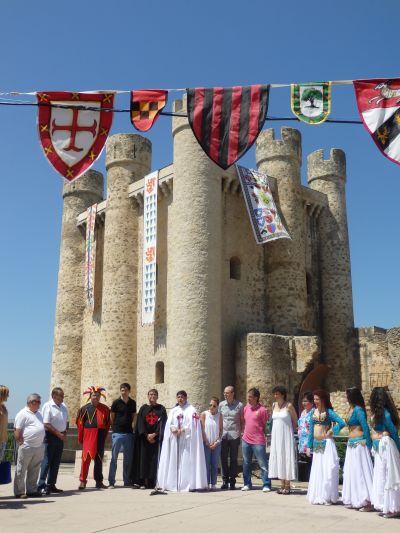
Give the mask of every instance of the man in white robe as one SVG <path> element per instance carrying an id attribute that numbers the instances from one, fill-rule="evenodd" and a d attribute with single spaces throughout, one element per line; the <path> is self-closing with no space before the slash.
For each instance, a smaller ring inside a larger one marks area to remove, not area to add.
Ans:
<path id="1" fill-rule="evenodd" d="M 180 390 L 177 394 L 177 404 L 170 412 L 166 423 L 158 471 L 157 486 L 162 489 L 174 492 L 184 492 L 204 489 L 208 487 L 202 433 L 200 418 L 194 407 L 187 402 L 187 393 Z"/>

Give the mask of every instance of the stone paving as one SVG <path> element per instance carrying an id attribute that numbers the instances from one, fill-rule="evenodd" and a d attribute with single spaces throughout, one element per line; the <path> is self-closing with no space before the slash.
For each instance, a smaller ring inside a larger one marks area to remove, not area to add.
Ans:
<path id="1" fill-rule="evenodd" d="M 160 533 L 178 531 L 217 533 L 222 531 L 252 533 L 267 531 L 295 533 L 323 531 L 327 533 L 352 531 L 351 533 L 400 532 L 400 519 L 385 520 L 374 513 L 363 513 L 345 509 L 342 505 L 328 506 L 311 506 L 305 501 L 305 487 L 296 485 L 295 494 L 288 496 L 279 495 L 275 492 L 262 493 L 260 485 L 255 486 L 254 490 L 247 492 L 236 491 L 174 494 L 150 496 L 150 491 L 118 487 L 114 490 L 97 490 L 93 488 L 94 482 L 90 481 L 86 490 L 77 492 L 77 480 L 73 476 L 71 467 L 63 465 L 59 478 L 58 486 L 65 490 L 63 494 L 35 499 L 19 500 L 13 498 L 12 485 L 0 485 L 0 532 L 44 533 L 49 532 L 81 532 L 89 533 L 113 531 L 123 532 Z"/>

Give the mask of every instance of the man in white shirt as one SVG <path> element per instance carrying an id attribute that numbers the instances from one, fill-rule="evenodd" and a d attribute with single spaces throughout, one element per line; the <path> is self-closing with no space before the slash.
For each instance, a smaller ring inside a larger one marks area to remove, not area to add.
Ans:
<path id="1" fill-rule="evenodd" d="M 27 401 L 27 406 L 17 413 L 14 424 L 14 432 L 16 441 L 19 446 L 14 481 L 14 493 L 16 498 L 36 497 L 41 495 L 37 488 L 37 481 L 44 451 L 44 446 L 43 442 L 45 434 L 42 416 L 39 410 L 41 399 L 40 395 L 33 393 L 28 396 Z"/>
<path id="2" fill-rule="evenodd" d="M 46 433 L 45 442 L 45 449 L 42 463 L 38 488 L 44 495 L 49 495 L 52 493 L 59 493 L 64 492 L 56 487 L 56 483 L 63 450 L 66 437 L 69 426 L 69 420 L 67 408 L 63 402 L 64 398 L 64 392 L 60 387 L 56 387 L 51 392 L 52 399 L 44 404 L 42 411 L 43 421 Z"/>

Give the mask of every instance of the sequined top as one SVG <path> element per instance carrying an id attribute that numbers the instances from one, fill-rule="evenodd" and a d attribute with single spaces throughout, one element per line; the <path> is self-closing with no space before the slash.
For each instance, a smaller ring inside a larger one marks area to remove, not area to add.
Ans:
<path id="1" fill-rule="evenodd" d="M 310 420 L 310 431 L 308 441 L 308 448 L 312 449 L 314 440 L 314 425 L 321 425 L 329 427 L 333 423 L 337 424 L 332 427 L 332 431 L 336 436 L 345 425 L 345 422 L 335 413 L 333 409 L 329 409 L 322 413 L 316 412 L 316 409 L 313 409 Z"/>
<path id="2" fill-rule="evenodd" d="M 367 445 L 370 450 L 372 446 L 372 442 L 365 412 L 363 408 L 359 406 L 355 406 L 351 415 L 346 421 L 348 426 L 360 426 L 363 432 L 363 436 L 362 439 L 365 439 Z M 361 437 L 356 437 L 354 438 L 349 438 L 349 444 L 359 441 Z"/>
<path id="3" fill-rule="evenodd" d="M 307 412 L 307 410 L 303 410 L 298 421 L 298 449 L 299 453 L 306 453 L 306 450 L 308 442 L 310 430 L 310 421 L 312 413 L 312 410 Z"/>
<path id="4" fill-rule="evenodd" d="M 392 420 L 390 413 L 387 409 L 384 409 L 384 416 L 382 421 L 378 423 L 374 423 L 372 420 L 373 428 L 376 432 L 381 432 L 385 431 L 389 433 L 391 438 L 393 439 L 397 446 L 400 451 L 400 441 L 397 429 Z"/>

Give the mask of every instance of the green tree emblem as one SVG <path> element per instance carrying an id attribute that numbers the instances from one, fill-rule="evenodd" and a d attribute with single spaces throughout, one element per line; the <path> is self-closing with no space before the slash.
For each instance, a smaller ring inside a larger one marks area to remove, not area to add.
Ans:
<path id="1" fill-rule="evenodd" d="M 307 88 L 303 93 L 301 99 L 304 102 L 310 102 L 310 105 L 309 105 L 305 107 L 314 108 L 319 107 L 313 104 L 316 100 L 321 101 L 323 100 L 323 94 L 321 90 L 314 88 Z"/>

